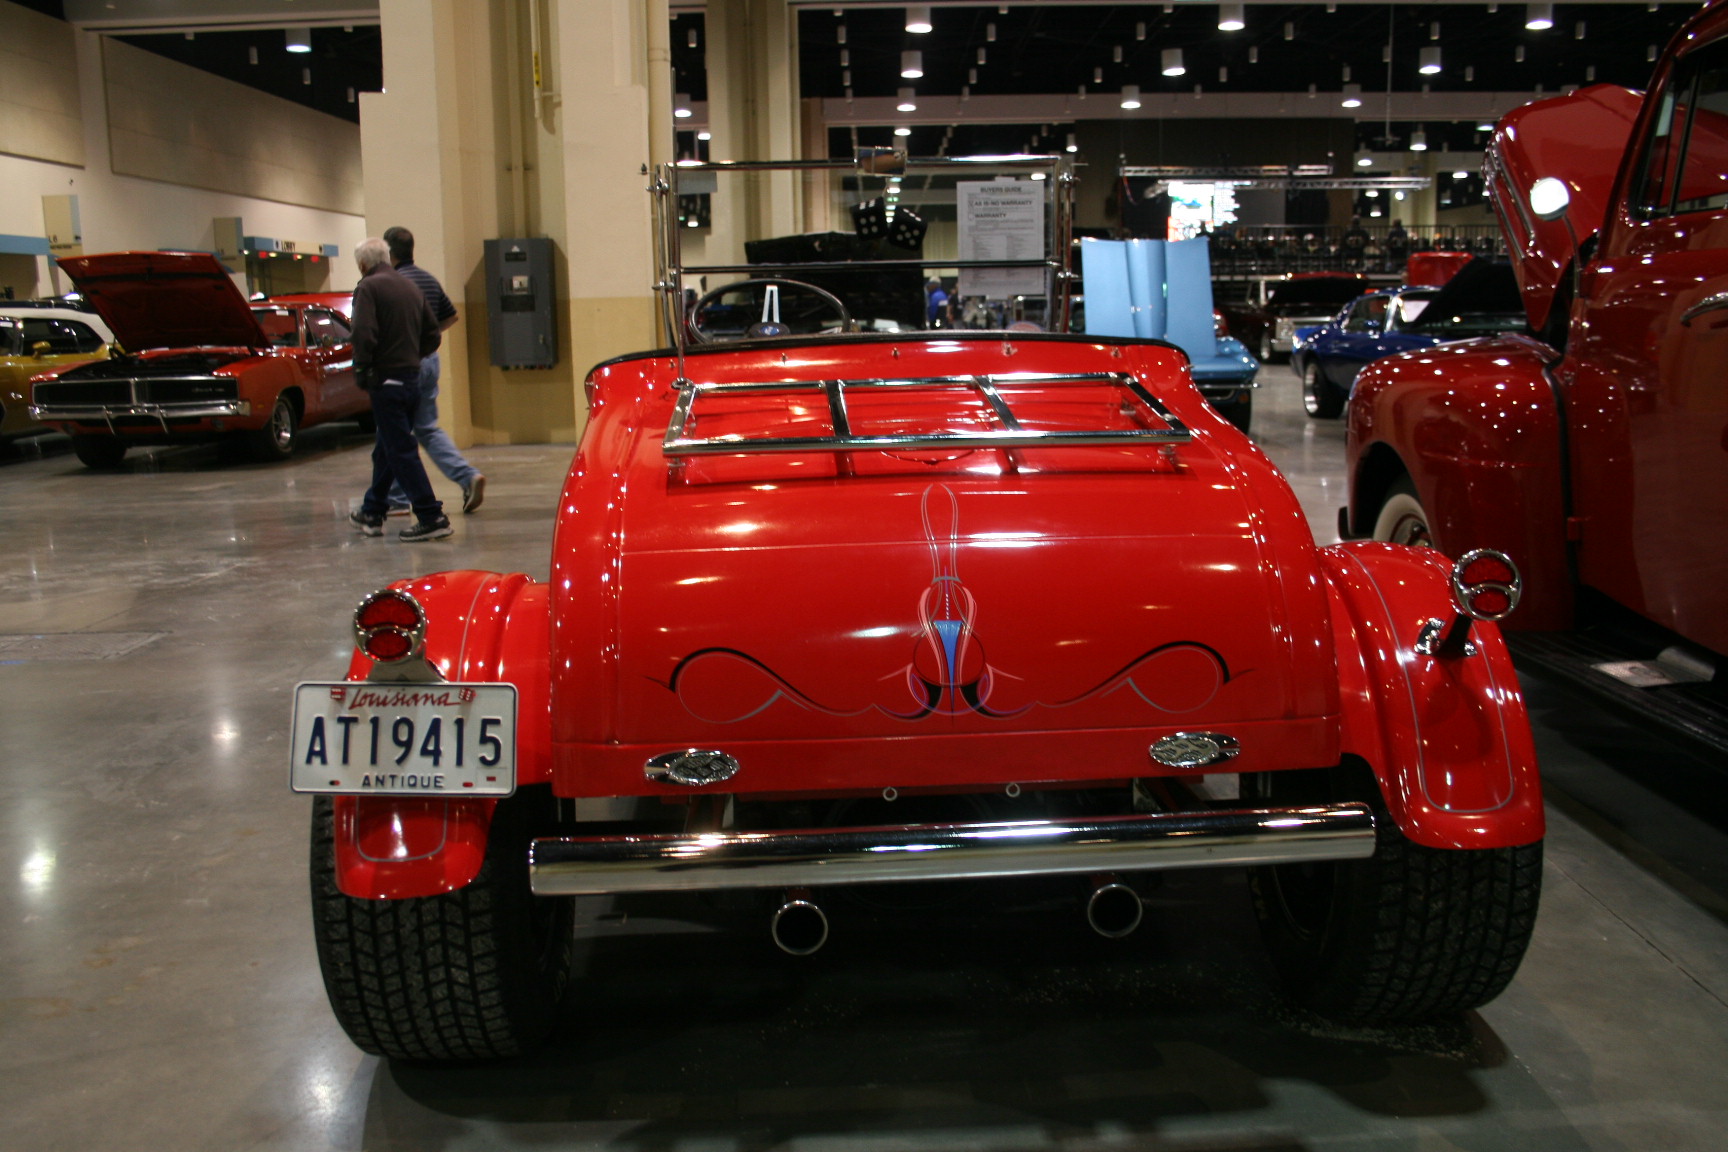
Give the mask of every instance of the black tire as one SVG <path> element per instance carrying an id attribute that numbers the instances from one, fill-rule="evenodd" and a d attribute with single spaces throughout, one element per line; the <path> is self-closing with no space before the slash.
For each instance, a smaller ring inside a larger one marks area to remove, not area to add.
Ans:
<path id="1" fill-rule="evenodd" d="M 1244 394 L 1244 398 L 1233 402 L 1215 404 L 1216 411 L 1245 434 L 1249 431 L 1252 418 L 1253 404 L 1253 392 L 1249 391 Z"/>
<path id="2" fill-rule="evenodd" d="M 1253 869 L 1250 882 L 1255 912 L 1273 963 L 1287 994 L 1298 1004 L 1344 1023 L 1386 1025 L 1415 1023 L 1480 1007 L 1504 991 L 1520 965 L 1535 923 L 1541 885 L 1542 843 L 1495 849 L 1433 849 L 1406 840 L 1384 809 L 1371 773 L 1361 765 L 1348 765 L 1330 770 L 1269 773 L 1259 778 L 1262 795 L 1279 803 L 1371 798 L 1376 811 L 1376 853 L 1366 860 L 1280 865 Z"/>
<path id="3" fill-rule="evenodd" d="M 81 463 L 93 470 L 111 470 L 119 467 L 128 450 L 126 442 L 118 437 L 106 435 L 72 435 L 71 440 L 74 453 Z"/>
<path id="4" fill-rule="evenodd" d="M 1390 486 L 1375 516 L 1370 535 L 1375 540 L 1419 547 L 1435 547 L 1430 520 L 1418 497 L 1413 481 L 1406 475 L 1401 477 Z"/>
<path id="5" fill-rule="evenodd" d="M 1304 408 L 1310 417 L 1321 419 L 1335 419 L 1341 415 L 1349 396 L 1326 378 L 1317 360 L 1309 359 L 1302 372 L 1302 383 Z"/>
<path id="6" fill-rule="evenodd" d="M 436 896 L 381 900 L 354 899 L 339 892 L 334 875 L 334 805 L 327 796 L 314 799 L 311 863 L 313 917 L 319 958 L 328 997 L 337 1019 L 354 1043 L 368 1053 L 400 1059 L 442 1061 L 509 1057 L 531 1050 L 550 1033 L 574 964 L 573 901 L 567 898 L 535 898 L 529 888 L 527 848 L 532 835 L 545 829 L 553 806 L 548 788 L 525 788 L 496 807 L 484 862 L 474 880 L 457 891 Z"/>
<path id="7" fill-rule="evenodd" d="M 262 428 L 245 434 L 248 453 L 255 461 L 268 463 L 287 459 L 292 453 L 296 442 L 298 427 L 298 412 L 292 399 L 285 394 L 276 398 L 270 418 Z"/>

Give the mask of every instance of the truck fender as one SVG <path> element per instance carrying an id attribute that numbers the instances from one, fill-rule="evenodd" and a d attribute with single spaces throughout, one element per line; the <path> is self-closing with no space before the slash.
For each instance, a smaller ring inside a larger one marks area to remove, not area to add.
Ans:
<path id="1" fill-rule="evenodd" d="M 1331 596 L 1342 714 L 1341 751 L 1371 765 L 1392 819 L 1408 839 L 1433 848 L 1498 848 L 1533 843 L 1544 835 L 1544 819 L 1534 745 L 1519 685 L 1498 626 L 1474 621 L 1469 632 L 1475 655 L 1429 656 L 1415 651 L 1421 629 L 1431 618 L 1449 622 L 1458 614 L 1450 589 L 1450 563 L 1436 551 L 1356 541 L 1320 550 Z"/>
<path id="2" fill-rule="evenodd" d="M 467 570 L 439 573 L 397 582 L 391 586 L 411 593 L 427 613 L 425 654 L 447 680 L 466 682 L 509 682 L 518 687 L 517 788 L 550 781 L 550 732 L 547 586 L 522 575 Z M 340 796 L 334 798 L 336 874 L 339 889 L 351 898 L 384 899 L 436 895 L 463 887 L 475 877 L 483 860 L 497 799 Z M 347 677 L 351 681 L 367 679 L 373 663 L 356 649 Z"/>
<path id="3" fill-rule="evenodd" d="M 1358 376 L 1348 412 L 1347 454 L 1352 461 L 1350 518 L 1356 534 L 1367 535 L 1389 488 L 1407 473 L 1428 516 L 1435 544 L 1452 557 L 1481 547 L 1503 551 L 1513 559 L 1525 578 L 1525 601 L 1507 626 L 1520 629 L 1557 629 L 1571 626 L 1573 581 L 1567 543 L 1567 468 L 1563 402 L 1547 367 L 1557 356 L 1550 347 L 1524 336 L 1505 336 L 1443 345 L 1374 362 Z"/>

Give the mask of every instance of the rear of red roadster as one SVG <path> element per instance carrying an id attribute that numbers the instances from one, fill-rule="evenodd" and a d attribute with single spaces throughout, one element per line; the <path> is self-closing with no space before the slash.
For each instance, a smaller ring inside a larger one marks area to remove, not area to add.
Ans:
<path id="1" fill-rule="evenodd" d="M 590 418 L 561 496 L 549 579 L 464 570 L 405 581 L 364 598 L 352 621 L 357 652 L 346 679 L 297 687 L 291 753 L 293 788 L 314 795 L 312 866 L 315 928 L 329 1000 L 347 1033 L 367 1052 L 433 1061 L 509 1056 L 543 1041 L 574 981 L 575 900 L 657 893 L 755 893 L 765 952 L 846 948 L 846 919 L 828 914 L 845 892 L 968 880 L 1009 906 L 1030 878 L 1072 877 L 1078 923 L 1119 938 L 1141 923 L 1140 887 L 1160 869 L 1243 866 L 1276 971 L 1295 1002 L 1345 1022 L 1415 1021 L 1484 1004 L 1513 978 L 1534 924 L 1543 814 L 1527 721 L 1496 621 L 1515 608 L 1522 582 L 1508 560 L 1364 543 L 1318 548 L 1283 477 L 1193 386 L 1184 352 L 1164 341 L 1067 335 L 1072 174 L 1060 156 L 971 161 L 864 152 L 852 161 L 798 161 L 799 180 L 852 209 L 857 234 L 804 234 L 742 245 L 744 264 L 688 265 L 681 255 L 685 191 L 725 207 L 773 195 L 769 161 L 658 169 L 657 278 L 671 350 L 623 357 L 590 373 Z M 903 173 L 952 192 L 958 213 L 958 307 L 928 330 L 924 279 L 957 257 L 923 258 L 924 223 L 885 199 Z M 983 259 L 966 234 L 1005 228 L 1045 257 Z M 1095 283 L 1086 304 L 1096 318 L 1108 295 Z"/>
<path id="2" fill-rule="evenodd" d="M 747 889 L 763 893 L 763 947 L 807 954 L 828 943 L 831 899 L 846 887 L 988 879 L 1005 895 L 1023 877 L 1068 875 L 1095 931 L 1125 936 L 1142 918 L 1136 885 L 1158 869 L 1245 865 L 1274 965 L 1295 1001 L 1343 1021 L 1404 1022 L 1469 1009 L 1497 995 L 1516 971 L 1536 914 L 1543 826 L 1533 753 L 1517 684 L 1494 620 L 1516 606 L 1518 574 L 1495 553 L 1460 558 L 1372 543 L 1316 548 L 1293 495 L 1269 462 L 1192 389 L 1182 352 L 1160 342 L 1012 333 L 929 332 L 841 338 L 789 337 L 613 360 L 591 374 L 592 415 L 561 497 L 550 583 L 500 573 L 452 572 L 404 582 L 370 596 L 355 615 L 356 656 L 347 680 L 299 687 L 292 744 L 294 788 L 315 794 L 312 867 L 318 947 L 332 1006 L 354 1041 L 371 1053 L 430 1060 L 512 1055 L 543 1039 L 572 978 L 574 897 Z"/>

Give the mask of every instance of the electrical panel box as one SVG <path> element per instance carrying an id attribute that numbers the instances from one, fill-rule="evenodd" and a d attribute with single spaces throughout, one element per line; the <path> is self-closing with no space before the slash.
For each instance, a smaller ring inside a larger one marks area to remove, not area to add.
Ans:
<path id="1" fill-rule="evenodd" d="M 491 363 L 500 368 L 551 368 L 557 361 L 552 241 L 548 238 L 486 239 L 485 252 Z"/>

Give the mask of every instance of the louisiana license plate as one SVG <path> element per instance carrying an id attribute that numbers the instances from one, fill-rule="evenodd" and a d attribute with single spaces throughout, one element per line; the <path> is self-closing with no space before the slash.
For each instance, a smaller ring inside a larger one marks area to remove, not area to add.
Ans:
<path id="1" fill-rule="evenodd" d="M 302 683 L 296 686 L 292 725 L 291 790 L 305 793 L 503 797 L 512 794 L 515 784 L 517 691 L 511 684 L 359 682 Z"/>

